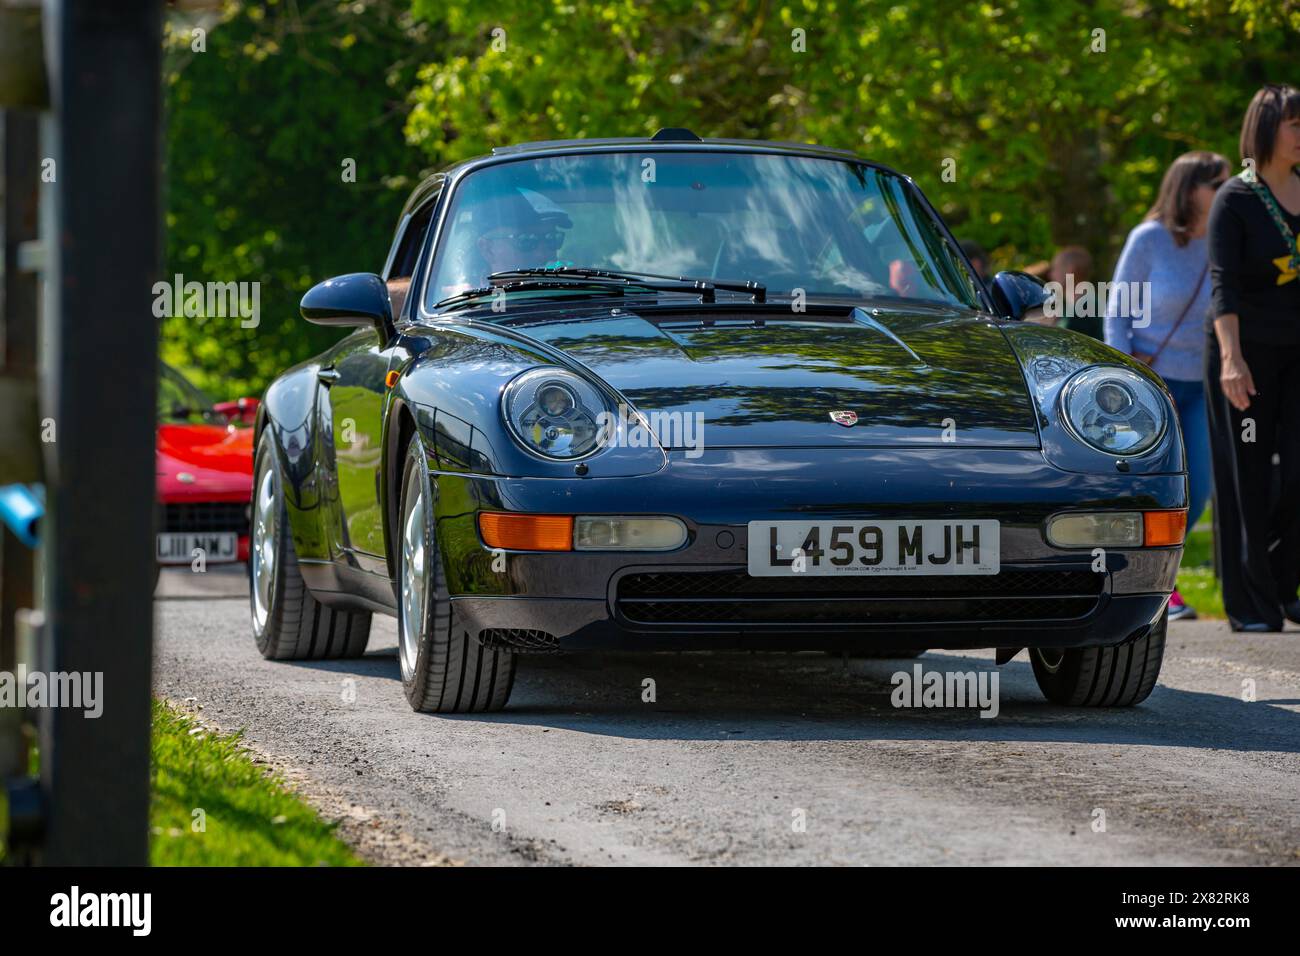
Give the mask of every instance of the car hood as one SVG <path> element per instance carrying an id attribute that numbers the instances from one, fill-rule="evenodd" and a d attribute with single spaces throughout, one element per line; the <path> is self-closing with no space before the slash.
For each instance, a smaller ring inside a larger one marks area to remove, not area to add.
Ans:
<path id="1" fill-rule="evenodd" d="M 159 426 L 157 434 L 156 474 L 159 494 L 164 497 L 217 496 L 248 496 L 251 490 L 253 449 L 252 444 L 253 429 L 203 425 L 168 424 Z"/>
<path id="2" fill-rule="evenodd" d="M 790 312 L 664 314 L 614 309 L 609 315 L 528 327 L 527 334 L 571 355 L 621 392 L 652 424 L 663 439 L 667 427 L 670 447 L 691 446 L 691 424 L 673 419 L 697 415 L 703 444 L 709 447 L 749 446 L 942 445 L 1039 448 L 1034 406 L 1016 356 L 1000 328 L 986 317 L 966 310 L 922 306 L 914 309 L 848 308 L 792 316 Z M 836 423 L 831 413 L 853 413 L 857 420 L 851 427 Z"/>

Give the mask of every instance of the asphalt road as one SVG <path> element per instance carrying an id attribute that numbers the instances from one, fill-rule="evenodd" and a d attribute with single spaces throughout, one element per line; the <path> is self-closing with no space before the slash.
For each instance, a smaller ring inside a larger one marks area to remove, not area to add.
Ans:
<path id="1" fill-rule="evenodd" d="M 1300 631 L 1258 636 L 1232 635 L 1221 622 L 1175 622 L 1158 688 L 1143 706 L 1126 710 L 1067 710 L 1043 701 L 1024 654 L 1000 669 L 1000 712 L 989 720 L 972 711 L 893 708 L 890 675 L 916 662 L 849 662 L 817 655 L 710 654 L 523 657 L 508 710 L 491 716 L 434 716 L 411 713 L 400 690 L 394 621 L 377 616 L 367 656 L 355 661 L 301 664 L 264 662 L 251 641 L 242 577 L 214 568 L 204 576 L 165 571 L 157 602 L 156 690 L 218 729 L 244 729 L 246 742 L 332 818 L 368 858 L 380 863 L 739 864 L 1300 864 Z M 927 669 L 992 670 L 992 652 L 930 652 L 919 660 Z M 655 680 L 657 702 L 642 702 L 644 679 Z M 1242 700 L 1251 680 L 1255 701 Z"/>

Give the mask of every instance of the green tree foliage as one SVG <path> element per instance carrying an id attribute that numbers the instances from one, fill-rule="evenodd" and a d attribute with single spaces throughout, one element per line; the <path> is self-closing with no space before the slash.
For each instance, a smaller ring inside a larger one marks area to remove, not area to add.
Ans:
<path id="1" fill-rule="evenodd" d="M 260 325 L 245 330 L 237 318 L 171 316 L 164 321 L 163 357 L 181 367 L 218 398 L 259 393 L 277 373 L 340 338 L 337 331 L 309 326 L 298 316 L 298 299 L 311 284 L 338 273 L 379 270 L 406 193 L 421 175 L 425 157 L 404 142 L 406 99 L 419 67 L 439 54 L 435 28 L 415 20 L 404 0 L 288 0 L 268 3 L 228 3 L 217 16 L 195 21 L 170 19 L 166 39 L 166 281 L 178 272 L 189 282 L 260 282 Z M 355 160 L 355 182 L 344 182 L 344 159 Z M 200 52 L 194 26 L 204 30 Z"/>
<path id="2" fill-rule="evenodd" d="M 1055 246 L 1081 242 L 1108 268 L 1127 231 L 1149 207 L 1167 162 L 1188 149 L 1213 148 L 1235 161 L 1241 115 L 1252 92 L 1265 80 L 1298 82 L 1294 52 L 1300 45 L 1300 8 L 1290 0 L 1137 0 L 954 2 L 943 0 L 799 0 L 723 4 L 696 0 L 553 0 L 547 2 L 412 0 L 415 14 L 449 35 L 445 54 L 421 70 L 407 126 L 408 137 L 437 163 L 479 153 L 494 145 L 533 139 L 648 134 L 663 126 L 688 126 L 703 135 L 799 140 L 852 149 L 911 174 L 958 232 L 989 247 L 1002 267 L 1049 256 Z"/>
<path id="3" fill-rule="evenodd" d="M 1216 149 L 1234 161 L 1241 114 L 1251 93 L 1265 80 L 1299 82 L 1293 52 L 1300 47 L 1300 2 L 1290 0 L 787 0 L 783 3 L 697 0 L 349 0 L 230 2 L 204 21 L 206 51 L 196 53 L 191 22 L 172 16 L 167 37 L 167 279 L 261 282 L 261 325 L 242 330 L 237 319 L 171 317 L 164 323 L 164 353 L 220 397 L 259 392 L 273 375 L 339 338 L 335 331 L 307 326 L 297 315 L 297 301 L 309 285 L 335 273 L 378 269 L 405 194 L 423 171 L 500 145 L 535 139 L 648 134 L 663 126 L 689 126 L 703 135 L 799 140 L 849 148 L 912 174 L 961 236 L 979 240 L 1003 268 L 1047 257 L 1057 245 L 1082 242 L 1107 269 L 1126 233 L 1149 206 L 1166 163 L 1190 148 Z M 356 183 L 342 181 L 345 158 L 356 159 Z"/>

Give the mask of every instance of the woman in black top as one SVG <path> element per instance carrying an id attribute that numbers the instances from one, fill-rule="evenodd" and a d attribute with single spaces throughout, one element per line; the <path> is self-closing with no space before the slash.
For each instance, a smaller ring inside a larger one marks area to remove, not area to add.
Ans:
<path id="1" fill-rule="evenodd" d="M 1240 146 L 1245 168 L 1218 191 L 1209 216 L 1208 247 L 1212 285 L 1212 326 L 1206 352 L 1206 390 L 1214 465 L 1218 552 L 1225 608 L 1234 631 L 1281 631 L 1284 617 L 1300 622 L 1300 428 L 1300 185 L 1300 89 L 1269 84 L 1255 95 L 1244 118 Z M 1281 491 L 1274 488 L 1274 455 L 1280 458 Z"/>

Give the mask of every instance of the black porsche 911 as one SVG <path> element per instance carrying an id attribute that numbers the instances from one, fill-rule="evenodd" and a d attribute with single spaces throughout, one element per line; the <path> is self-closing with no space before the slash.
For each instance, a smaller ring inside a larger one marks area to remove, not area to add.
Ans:
<path id="1" fill-rule="evenodd" d="M 1044 286 L 1019 272 L 981 283 L 937 213 L 908 177 L 843 151 L 793 144 L 701 139 L 686 130 L 665 130 L 651 138 L 520 144 L 457 165 L 424 181 L 409 198 L 381 273 L 348 274 L 316 285 L 301 301 L 308 322 L 357 328 L 332 349 L 287 371 L 267 389 L 257 425 L 251 566 L 253 632 L 262 655 L 278 660 L 353 656 L 365 650 L 373 611 L 397 615 L 401 679 L 412 708 L 440 712 L 497 710 L 509 699 L 518 653 L 597 648 L 808 650 L 906 657 L 930 648 L 996 648 L 1000 664 L 1025 647 L 1047 698 L 1070 705 L 1135 705 L 1153 689 L 1186 525 L 1186 472 L 1181 438 L 1169 394 L 1150 370 L 1091 338 L 1019 320 L 1046 301 Z"/>

